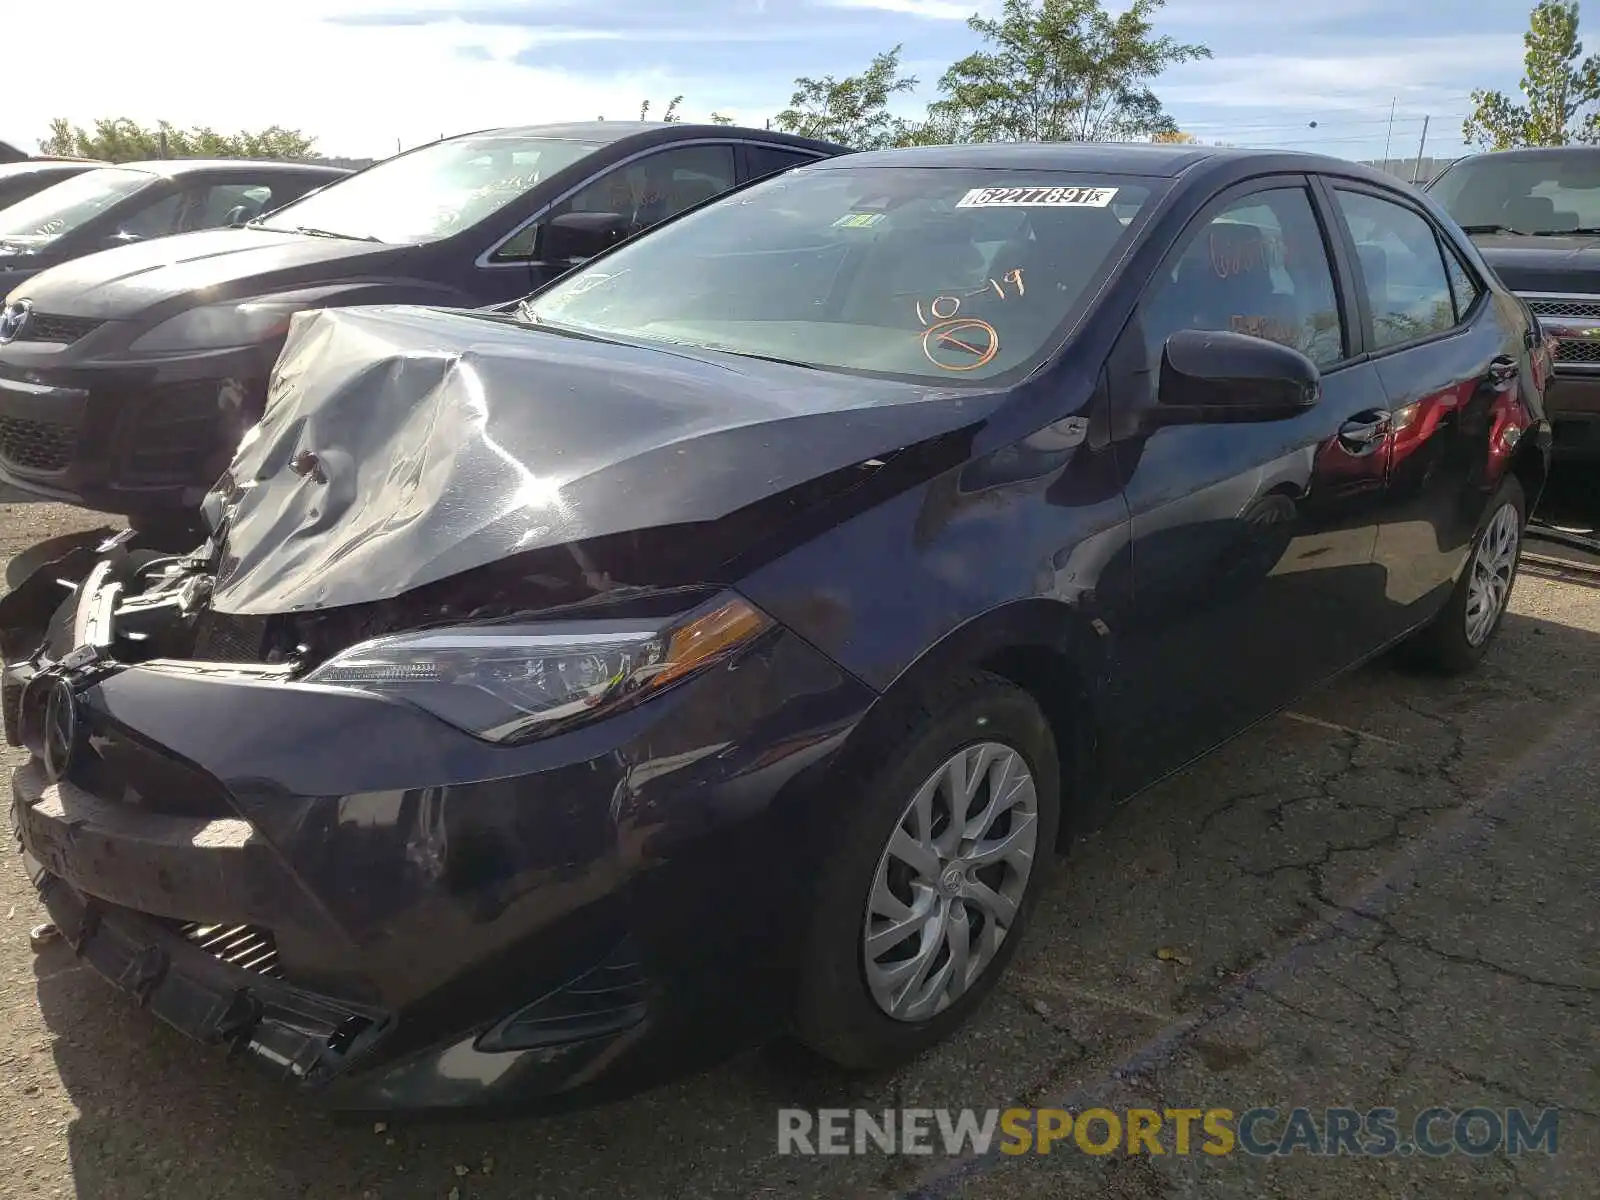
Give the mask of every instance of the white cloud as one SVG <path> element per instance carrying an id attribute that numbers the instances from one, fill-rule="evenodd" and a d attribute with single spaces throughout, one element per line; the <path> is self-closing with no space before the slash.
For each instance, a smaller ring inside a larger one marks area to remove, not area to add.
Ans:
<path id="1" fill-rule="evenodd" d="M 516 54 L 543 46 L 543 60 L 560 63 L 560 43 L 616 35 L 560 28 L 470 24 L 453 18 L 400 26 L 339 24 L 334 18 L 394 12 L 394 0 L 275 0 L 267 9 L 202 0 L 166 0 L 133 16 L 126 6 L 105 0 L 55 0 L 50 9 L 53 27 L 78 30 L 70 57 L 17 54 L 6 57 L 6 103 L 0 111 L 0 138 L 31 149 L 57 116 L 84 125 L 97 118 L 126 116 L 147 124 L 163 118 L 179 126 L 206 125 L 227 131 L 278 124 L 315 134 L 324 154 L 379 155 L 453 132 L 506 124 L 636 117 L 641 98 L 676 94 L 664 73 L 647 71 L 581 76 L 554 66 L 535 69 L 514 62 Z M 470 0 L 430 0 L 429 11 L 466 9 Z"/>
<path id="2" fill-rule="evenodd" d="M 1392 98 L 1398 98 L 1400 108 L 1420 114 L 1443 102 L 1459 108 L 1465 89 L 1460 80 L 1471 79 L 1482 63 L 1504 60 L 1520 52 L 1520 39 L 1512 33 L 1450 37 L 1395 39 L 1369 51 L 1370 44 L 1320 38 L 1324 55 L 1314 57 L 1279 54 L 1233 55 L 1181 65 L 1164 76 L 1157 91 L 1170 110 L 1188 105 L 1226 109 L 1310 113 L 1387 107 Z"/>
<path id="3" fill-rule="evenodd" d="M 828 7 L 851 9 L 867 9 L 897 13 L 935 20 L 964 21 L 979 12 L 995 7 L 991 0 L 826 0 Z"/>

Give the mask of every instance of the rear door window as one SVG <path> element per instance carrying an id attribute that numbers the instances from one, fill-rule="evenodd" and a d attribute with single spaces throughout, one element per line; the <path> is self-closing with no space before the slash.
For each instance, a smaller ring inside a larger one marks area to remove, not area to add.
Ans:
<path id="1" fill-rule="evenodd" d="M 785 147 L 761 144 L 748 144 L 746 149 L 748 180 L 757 180 L 808 163 L 818 161 L 818 155 Z"/>
<path id="2" fill-rule="evenodd" d="M 1421 214 L 1410 208 L 1367 193 L 1337 188 L 1334 195 L 1355 246 L 1372 321 L 1372 348 L 1384 349 L 1448 331 L 1457 323 L 1456 300 L 1433 227 Z"/>

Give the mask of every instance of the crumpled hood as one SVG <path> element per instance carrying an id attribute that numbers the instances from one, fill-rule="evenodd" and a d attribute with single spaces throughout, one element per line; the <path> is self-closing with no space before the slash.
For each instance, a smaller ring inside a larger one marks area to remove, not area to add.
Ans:
<path id="1" fill-rule="evenodd" d="M 998 404 L 1001 394 L 870 379 L 706 352 L 615 344 L 534 328 L 483 313 L 394 306 L 316 310 L 296 315 L 269 389 L 268 408 L 205 503 L 210 520 L 226 519 L 225 548 L 211 603 L 219 612 L 258 615 L 376 601 L 529 550 L 639 529 L 714 520 L 823 475 L 980 421 Z"/>
<path id="2" fill-rule="evenodd" d="M 79 257 L 52 267 L 31 281 L 28 296 L 38 310 L 53 314 L 99 319 L 127 319 L 143 313 L 150 305 L 192 293 L 207 301 L 231 298 L 242 286 L 253 295 L 270 289 L 280 276 L 303 284 L 312 281 L 303 269 L 313 265 L 336 265 L 335 278 L 350 274 L 353 261 L 364 260 L 361 270 L 376 270 L 380 261 L 406 249 L 390 245 L 251 228 L 227 228 L 156 238 Z"/>
<path id="3" fill-rule="evenodd" d="M 1484 259 L 1510 290 L 1520 292 L 1600 293 L 1600 238 L 1588 236 L 1526 236 L 1502 235 L 1477 235 L 1472 238 Z"/>

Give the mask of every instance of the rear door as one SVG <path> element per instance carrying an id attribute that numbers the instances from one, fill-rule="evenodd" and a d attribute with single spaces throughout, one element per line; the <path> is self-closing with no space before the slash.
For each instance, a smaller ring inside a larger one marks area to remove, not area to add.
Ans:
<path id="1" fill-rule="evenodd" d="M 1119 792 L 1148 784 L 1281 706 L 1375 648 L 1382 636 L 1383 585 L 1372 559 L 1384 497 L 1384 444 L 1378 428 L 1387 401 L 1375 367 L 1364 360 L 1340 281 L 1350 272 L 1313 187 L 1304 176 L 1285 176 L 1243 184 L 1215 199 L 1190 225 L 1155 277 L 1107 366 L 1118 457 L 1132 520 L 1132 612 L 1117 640 L 1114 730 Z M 1227 330 L 1293 345 L 1320 366 L 1322 397 L 1313 409 L 1288 419 L 1245 423 L 1174 424 L 1155 405 L 1165 339 L 1182 329 Z"/>
<path id="2" fill-rule="evenodd" d="M 1523 332 L 1501 313 L 1484 285 L 1423 208 L 1402 194 L 1363 183 L 1332 179 L 1327 181 L 1339 228 L 1355 264 L 1357 307 L 1373 363 L 1384 388 L 1390 417 L 1387 515 L 1381 526 L 1374 560 L 1384 569 L 1388 633 L 1395 636 L 1427 619 L 1444 602 L 1463 567 L 1490 489 L 1491 439 L 1497 413 L 1518 385 Z"/>

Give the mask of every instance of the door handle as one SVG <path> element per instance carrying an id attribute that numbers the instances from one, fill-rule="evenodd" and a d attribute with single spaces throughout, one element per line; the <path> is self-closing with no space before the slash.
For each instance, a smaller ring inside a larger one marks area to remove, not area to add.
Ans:
<path id="1" fill-rule="evenodd" d="M 1368 410 L 1349 419 L 1339 428 L 1338 437 L 1343 449 L 1354 455 L 1369 454 L 1378 447 L 1391 428 L 1392 413 L 1386 410 Z"/>

